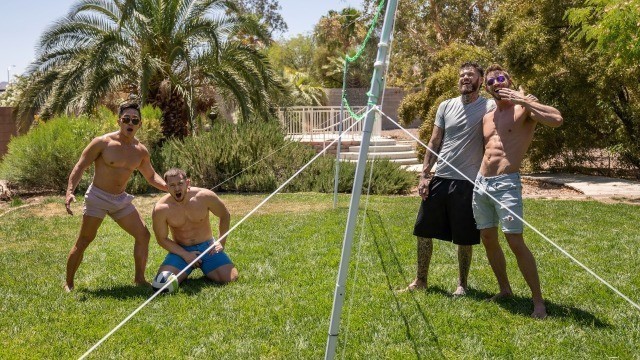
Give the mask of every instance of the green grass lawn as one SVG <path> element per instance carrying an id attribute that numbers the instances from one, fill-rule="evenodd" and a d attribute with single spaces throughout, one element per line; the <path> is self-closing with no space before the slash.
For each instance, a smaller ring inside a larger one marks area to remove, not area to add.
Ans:
<path id="1" fill-rule="evenodd" d="M 411 234 L 418 204 L 417 197 L 370 197 L 367 223 L 356 231 L 337 355 L 346 359 L 522 359 L 638 358 L 640 353 L 640 313 L 532 231 L 527 230 L 524 235 L 537 260 L 550 317 L 543 321 L 532 320 L 530 294 L 504 241 L 509 274 L 516 297 L 498 304 L 482 301 L 498 290 L 482 248 L 476 247 L 469 281 L 471 290 L 465 298 L 451 298 L 458 274 L 455 247 L 436 240 L 428 291 L 396 293 L 413 279 L 415 268 L 415 239 Z M 320 359 L 324 354 L 349 199 L 342 195 L 338 209 L 332 209 L 332 194 L 280 194 L 230 235 L 227 251 L 240 270 L 240 281 L 221 288 L 205 280 L 198 269 L 176 294 L 156 298 L 94 352 L 92 359 Z M 133 287 L 133 240 L 107 218 L 76 276 L 76 291 L 70 295 L 62 292 L 66 256 L 77 235 L 81 216 L 66 216 L 61 198 L 52 198 L 41 205 L 16 210 L 0 218 L 0 359 L 78 358 L 149 297 L 152 291 Z M 526 200 L 525 219 L 636 302 L 640 302 L 640 206 L 585 201 Z M 236 222 L 265 196 L 222 194 Z M 151 280 L 165 254 L 152 237 L 147 274 Z M 147 223 L 153 198 L 136 199 Z"/>

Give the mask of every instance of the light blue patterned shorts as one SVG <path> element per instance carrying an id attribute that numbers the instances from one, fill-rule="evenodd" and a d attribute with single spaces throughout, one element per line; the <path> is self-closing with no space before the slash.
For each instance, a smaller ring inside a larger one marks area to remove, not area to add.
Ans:
<path id="1" fill-rule="evenodd" d="M 523 219 L 523 207 L 521 178 L 519 173 L 511 173 L 490 177 L 485 177 L 479 174 L 475 181 L 475 186 L 472 203 L 474 216 L 478 229 L 483 229 L 496 227 L 501 223 L 501 228 L 504 233 L 522 234 L 523 230 L 523 222 L 519 219 Z M 498 202 L 492 199 L 488 194 L 494 197 Z M 514 216 L 515 213 L 518 217 Z"/>

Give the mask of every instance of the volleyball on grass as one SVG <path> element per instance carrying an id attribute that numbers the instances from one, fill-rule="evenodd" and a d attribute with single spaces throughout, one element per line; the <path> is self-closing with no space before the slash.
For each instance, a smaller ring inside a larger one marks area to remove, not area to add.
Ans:
<path id="1" fill-rule="evenodd" d="M 168 271 L 163 271 L 158 273 L 154 279 L 153 278 L 152 286 L 155 291 L 160 290 L 167 282 L 171 283 L 161 292 L 163 293 L 172 293 L 178 290 L 179 286 L 178 279 L 172 272 Z"/>

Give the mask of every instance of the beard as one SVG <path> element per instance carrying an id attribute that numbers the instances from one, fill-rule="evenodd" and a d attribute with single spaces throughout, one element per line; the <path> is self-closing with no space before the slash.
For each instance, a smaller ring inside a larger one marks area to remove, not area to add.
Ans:
<path id="1" fill-rule="evenodd" d="M 477 82 L 473 82 L 469 84 L 460 84 L 459 89 L 460 93 L 463 95 L 467 95 L 475 92 L 479 89 L 480 85 L 479 79 L 475 81 Z"/>

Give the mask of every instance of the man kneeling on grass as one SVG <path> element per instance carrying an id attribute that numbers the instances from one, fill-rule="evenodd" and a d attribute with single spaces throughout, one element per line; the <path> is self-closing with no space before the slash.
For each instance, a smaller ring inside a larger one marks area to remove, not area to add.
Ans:
<path id="1" fill-rule="evenodd" d="M 183 273 L 179 278 L 180 283 L 187 278 L 192 271 L 194 267 L 199 267 L 208 278 L 218 283 L 223 284 L 237 280 L 238 274 L 237 270 L 224 250 L 228 238 L 226 237 L 218 241 L 213 237 L 211 225 L 209 219 L 209 212 L 219 218 L 219 238 L 228 232 L 230 223 L 230 215 L 225 205 L 215 193 L 209 190 L 190 186 L 190 181 L 183 170 L 173 168 L 164 174 L 164 179 L 167 184 L 169 194 L 162 197 L 155 205 L 152 216 L 153 228 L 157 242 L 169 253 L 157 272 L 170 271 L 176 275 L 203 252 L 213 245 L 209 252 Z M 170 228 L 173 239 L 168 238 Z"/>

